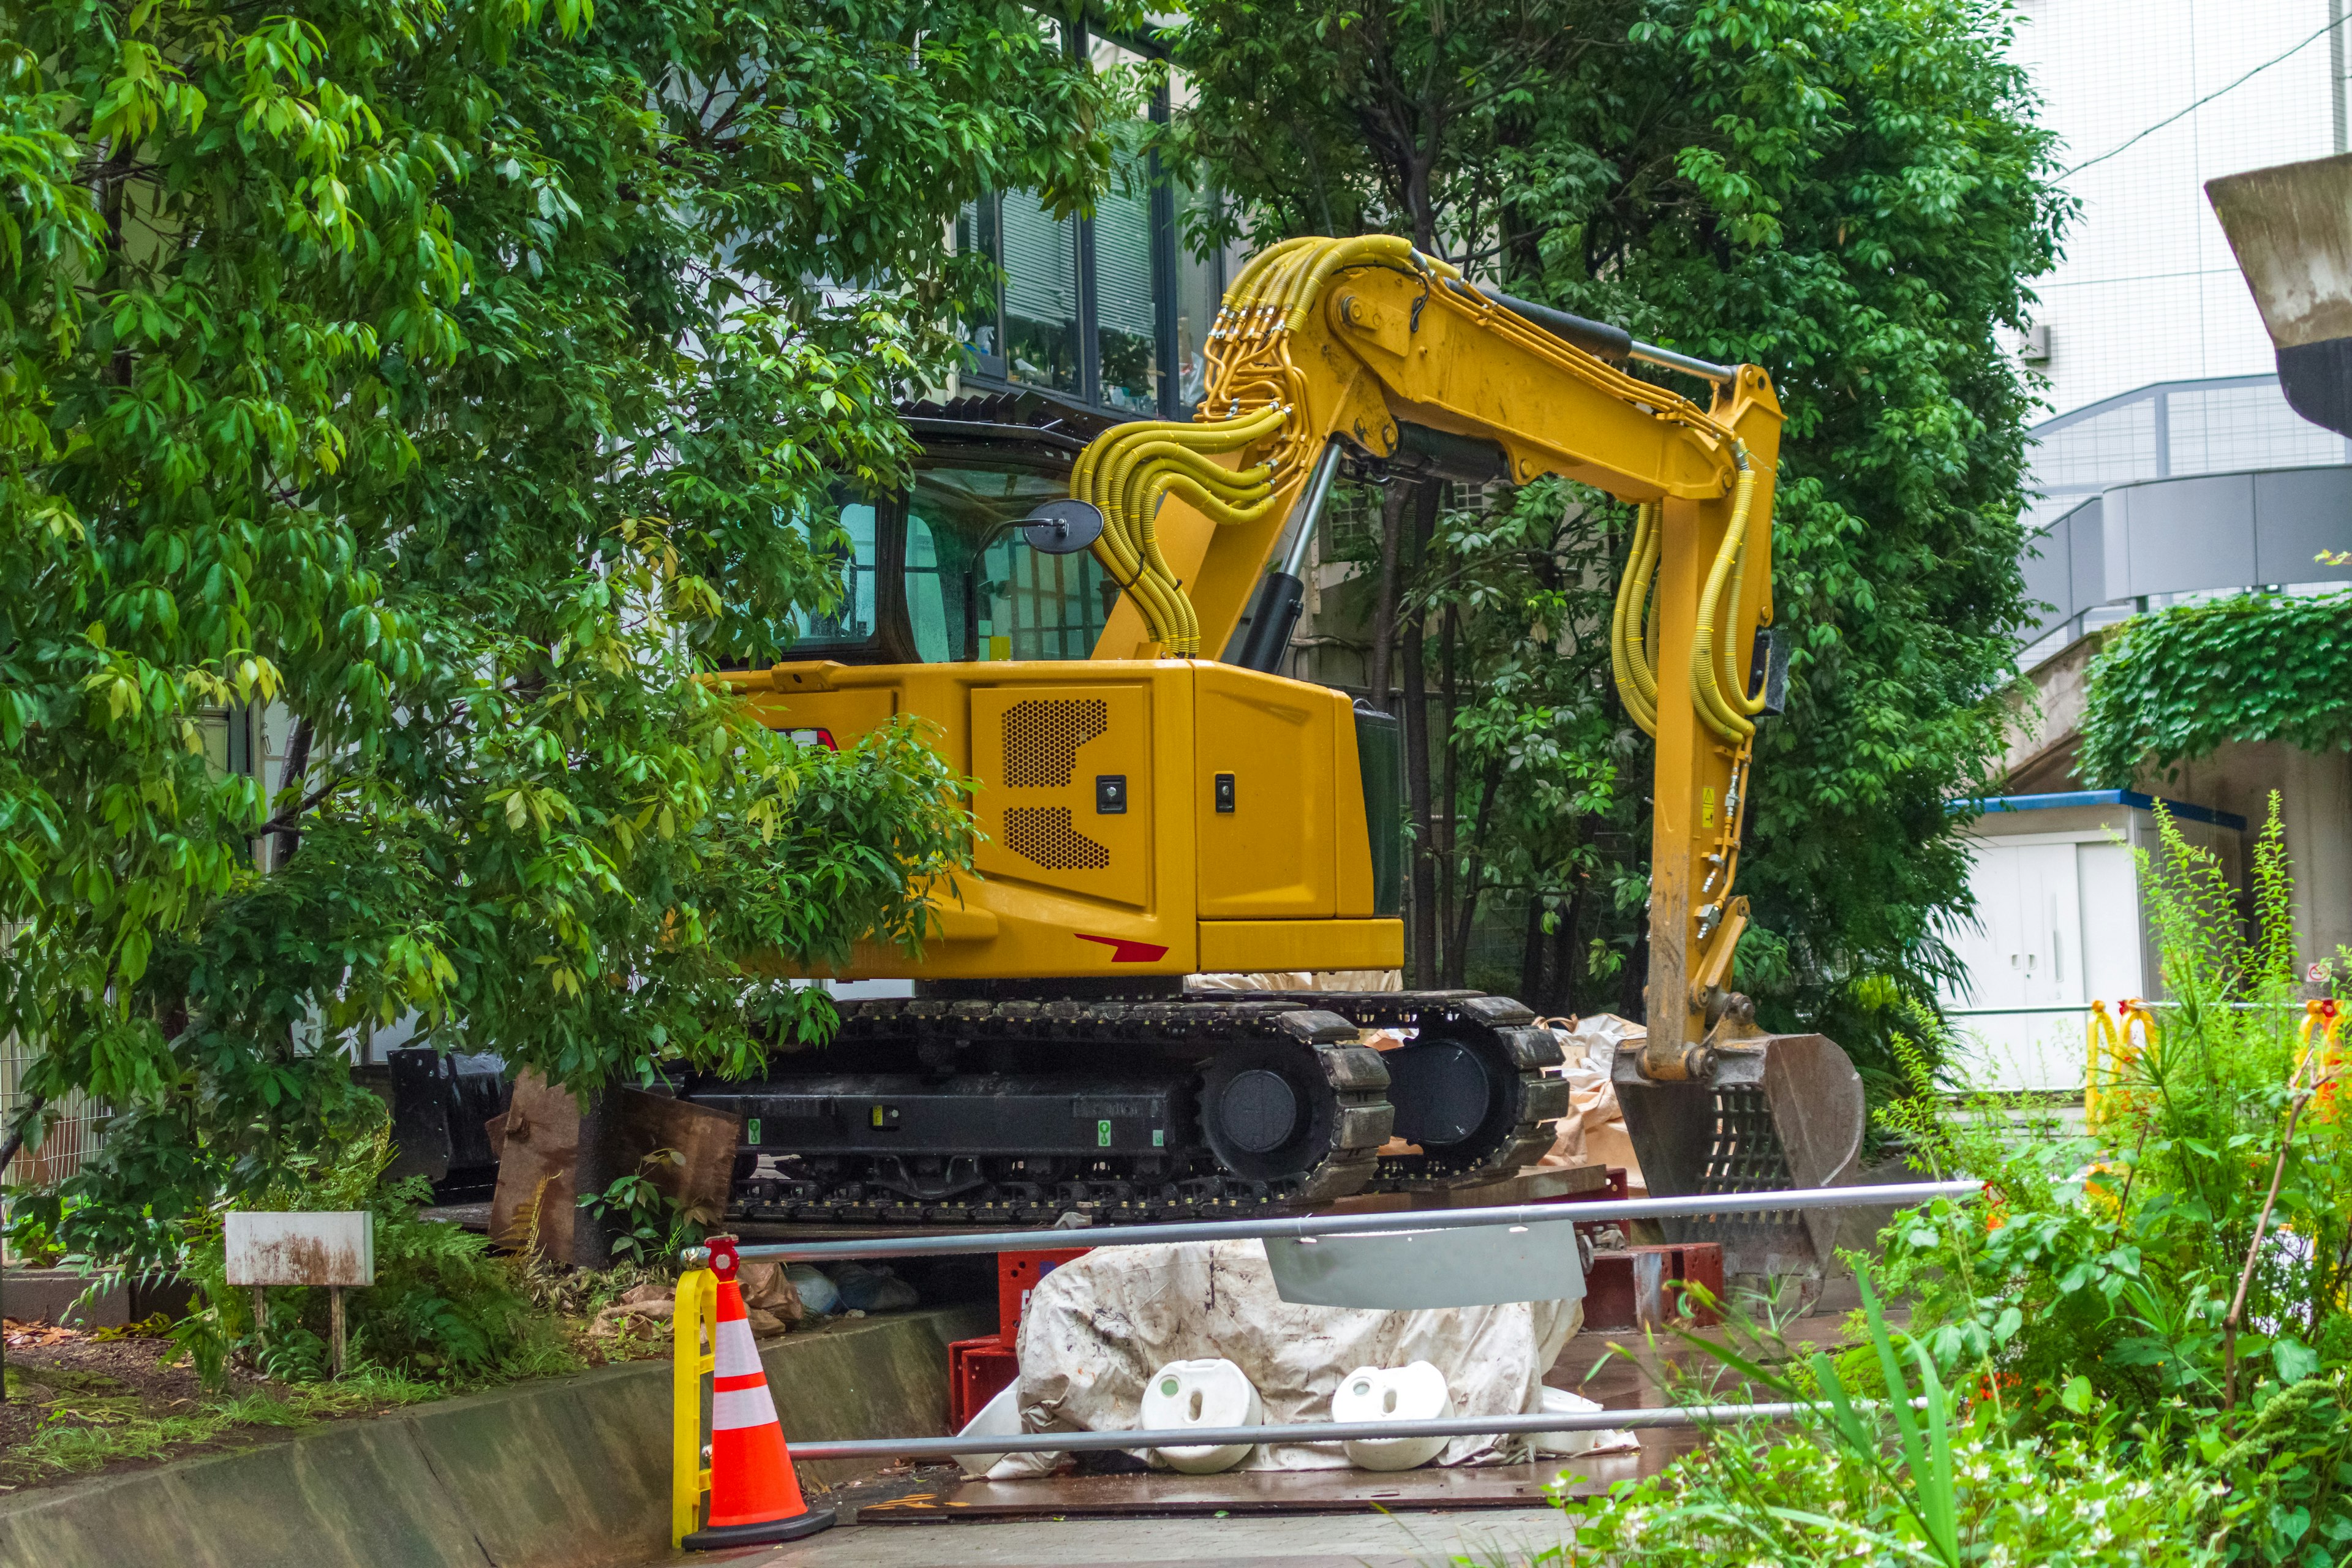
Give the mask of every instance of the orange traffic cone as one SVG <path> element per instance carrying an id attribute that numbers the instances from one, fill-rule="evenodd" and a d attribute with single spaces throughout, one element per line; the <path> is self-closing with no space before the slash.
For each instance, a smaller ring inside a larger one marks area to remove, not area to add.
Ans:
<path id="1" fill-rule="evenodd" d="M 737 1274 L 738 1258 L 732 1237 L 716 1237 L 709 1240 L 717 1289 L 711 1449 L 711 1489 L 706 1528 L 685 1536 L 682 1544 L 688 1550 L 709 1550 L 796 1540 L 830 1527 L 836 1520 L 833 1508 L 811 1509 L 803 1497 L 751 1330 Z"/>

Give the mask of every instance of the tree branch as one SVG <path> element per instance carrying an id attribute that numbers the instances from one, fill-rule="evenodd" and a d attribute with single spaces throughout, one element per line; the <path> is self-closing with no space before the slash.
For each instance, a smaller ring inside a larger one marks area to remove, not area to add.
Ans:
<path id="1" fill-rule="evenodd" d="M 2236 1402 L 2236 1339 L 2251 1282 L 2265 1232 L 2283 1182 L 2284 1168 L 2292 1146 L 2292 1141 L 2299 1117 L 2317 1089 L 2315 1084 L 2299 1093 L 2292 1104 L 2267 1193 L 2224 1325 L 2224 1410 L 2233 1409 Z"/>
<path id="2" fill-rule="evenodd" d="M 47 1104 L 46 1093 L 33 1094 L 15 1119 L 5 1139 L 0 1141 L 0 1177 L 5 1177 L 5 1171 L 21 1148 L 27 1128 Z"/>

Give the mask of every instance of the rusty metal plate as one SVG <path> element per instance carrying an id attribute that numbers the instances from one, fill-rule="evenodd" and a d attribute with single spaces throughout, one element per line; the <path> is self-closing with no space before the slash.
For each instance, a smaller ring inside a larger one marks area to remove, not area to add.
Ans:
<path id="1" fill-rule="evenodd" d="M 232 1286 L 370 1286 L 374 1281 L 372 1215 L 366 1212 L 259 1212 L 231 1210 L 226 1216 L 226 1282 Z"/>
<path id="2" fill-rule="evenodd" d="M 1549 1502 L 1549 1483 L 1565 1475 L 1564 1496 L 1600 1496 L 1614 1482 L 1653 1473 L 1683 1450 L 1685 1445 L 1645 1442 L 1642 1450 L 1526 1465 L 1370 1472 L 1349 1468 L 1226 1472 L 1207 1477 L 1166 1473 L 1055 1477 L 1003 1481 L 971 1480 L 864 1507 L 856 1512 L 859 1524 L 934 1524 L 972 1520 L 1436 1510 L 1539 1508 Z"/>

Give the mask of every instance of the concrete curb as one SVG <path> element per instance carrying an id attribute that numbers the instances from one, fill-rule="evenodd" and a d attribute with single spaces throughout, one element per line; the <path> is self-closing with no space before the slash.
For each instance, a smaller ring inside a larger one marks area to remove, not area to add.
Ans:
<path id="1" fill-rule="evenodd" d="M 287 1442 L 0 1499 L 0 1563 L 66 1568 L 581 1568 L 647 1560 L 668 1546 L 669 1365 L 660 1361 L 604 1368 L 576 1378 L 504 1388 L 363 1420 L 335 1423 Z M 761 1352 L 788 1438 L 928 1435 L 941 1430 L 947 1405 L 944 1344 L 990 1331 L 993 1305 L 971 1305 L 841 1322 L 772 1343 Z M 866 1468 L 853 1462 L 803 1466 L 803 1480 L 838 1481 Z"/>

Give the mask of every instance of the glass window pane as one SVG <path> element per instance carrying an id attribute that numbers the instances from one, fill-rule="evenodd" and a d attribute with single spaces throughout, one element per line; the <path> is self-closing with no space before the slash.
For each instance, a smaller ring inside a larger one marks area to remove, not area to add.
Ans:
<path id="1" fill-rule="evenodd" d="M 1034 552 L 1013 529 L 1039 501 L 1066 494 L 1066 479 L 1021 470 L 930 468 L 918 472 L 908 503 L 907 595 L 916 648 L 925 662 L 1018 658 L 1083 658 L 1088 657 L 1116 599 L 1118 588 L 1087 552 L 1057 557 Z"/>
<path id="2" fill-rule="evenodd" d="M 1032 192 L 1005 194 L 1002 202 L 1002 260 L 1004 270 L 1004 351 L 1009 380 L 1075 393 L 1080 390 L 1078 297 L 1077 226 L 1075 219 L 1054 219 Z"/>
<path id="3" fill-rule="evenodd" d="M 1132 151 L 1116 152 L 1110 188 L 1098 199 L 1093 220 L 1094 278 L 1099 401 L 1115 408 L 1149 414 L 1159 407 L 1159 303 L 1154 278 L 1152 208 L 1149 160 Z M 1143 57 L 1097 36 L 1089 39 L 1089 61 L 1097 72 L 1140 69 Z M 1149 101 L 1138 101 L 1139 114 L 1149 114 Z"/>
<path id="4" fill-rule="evenodd" d="M 842 594 L 817 611 L 795 610 L 793 619 L 797 631 L 793 643 L 794 649 L 864 642 L 873 636 L 876 626 L 876 571 L 878 560 L 876 510 L 871 504 L 851 501 L 839 506 L 839 531 L 818 542 L 816 555 L 840 572 Z"/>
<path id="5" fill-rule="evenodd" d="M 1113 188 L 1098 200 L 1095 216 L 1095 255 L 1101 401 L 1116 408 L 1145 412 L 1158 408 L 1159 384 L 1157 296 L 1153 285 L 1151 208 L 1145 160 L 1124 153 L 1117 159 Z"/>
<path id="6" fill-rule="evenodd" d="M 1194 257 L 1184 237 L 1207 215 L 1201 209 L 1214 199 L 1213 195 L 1180 187 L 1175 258 L 1177 402 L 1184 410 L 1200 402 L 1206 374 L 1205 347 L 1208 334 L 1220 305 L 1224 274 L 1221 257 L 1213 252 L 1205 258 Z"/>
<path id="7" fill-rule="evenodd" d="M 908 524 L 906 560 L 906 589 L 909 619 L 919 658 L 924 662 L 946 662 L 967 656 L 963 652 L 965 617 L 961 594 L 951 606 L 942 590 L 936 538 L 928 521 L 911 509 Z"/>
<path id="8" fill-rule="evenodd" d="M 954 242 L 959 254 L 982 254 L 1001 267 L 1003 258 L 996 199 L 992 195 L 966 204 L 957 216 Z M 983 362 L 993 361 L 1000 352 L 1000 327 L 993 292 L 962 322 L 964 340 Z M 1003 374 L 1002 363 L 982 363 L 988 374 Z"/>

